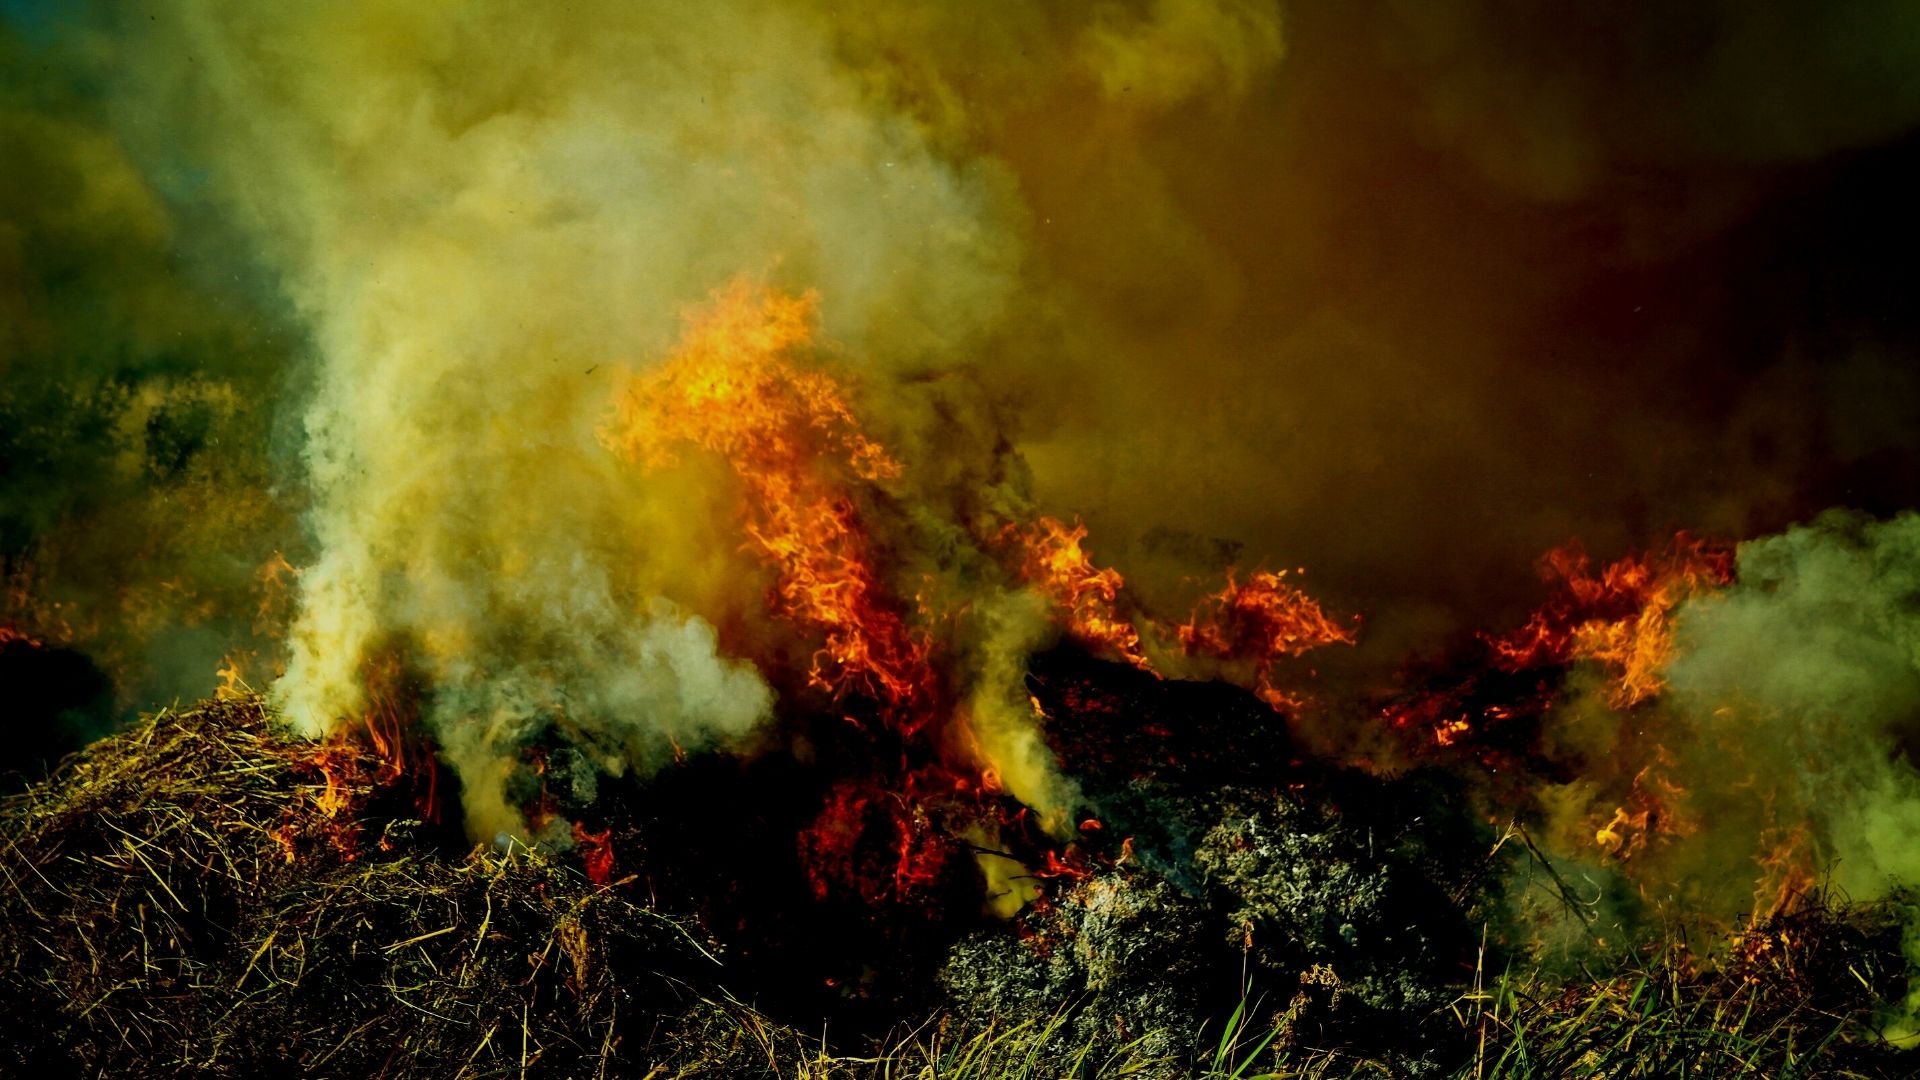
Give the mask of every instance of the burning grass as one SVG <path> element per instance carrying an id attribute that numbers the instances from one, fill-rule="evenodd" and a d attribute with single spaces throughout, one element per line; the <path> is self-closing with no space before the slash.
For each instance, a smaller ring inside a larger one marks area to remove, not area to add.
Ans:
<path id="1" fill-rule="evenodd" d="M 402 816 L 413 794 L 370 753 L 349 742 L 321 747 L 276 737 L 258 700 L 246 699 L 160 713 L 68 760 L 54 777 L 1 804 L 8 932 L 0 946 L 0 1059 L 10 1071 L 39 1075 L 502 1075 L 623 1075 L 645 1040 L 725 1012 L 692 990 L 718 964 L 689 929 L 532 852 L 446 854 L 428 827 Z"/>
<path id="2" fill-rule="evenodd" d="M 1715 965 L 1702 965 L 1681 945 L 1624 960 L 1615 971 L 1554 979 L 1536 971 L 1511 970 L 1455 1003 L 1456 1015 L 1476 1034 L 1476 1051 L 1457 1075 L 1494 1078 L 1559 1077 L 1656 1078 L 1690 1076 L 1814 1077 L 1890 1077 L 1911 1075 L 1912 1060 L 1883 1041 L 1879 1022 L 1883 1001 L 1903 993 L 1907 979 L 1899 918 L 1883 905 L 1845 909 L 1815 898 L 1790 915 L 1776 917 L 1738 937 L 1731 955 Z"/>
<path id="3" fill-rule="evenodd" d="M 1347 955 L 1378 933 L 1364 921 L 1315 939 L 1279 886 L 1305 857 L 1289 850 L 1342 845 L 1371 796 L 1241 807 L 1205 850 L 1221 855 L 1198 894 L 1151 867 L 1126 865 L 1052 883 L 1041 902 L 1015 922 L 984 925 L 946 954 L 941 1005 L 905 1016 L 887 1037 L 845 1040 L 776 1021 L 728 992 L 754 990 L 697 923 L 643 903 L 645 870 L 598 886 L 565 855 L 466 848 L 419 814 L 426 780 L 356 742 L 317 744 L 278 736 L 258 699 L 242 698 L 157 714 L 67 760 L 53 777 L 0 804 L 6 936 L 0 940 L 0 1070 L 30 1075 L 751 1076 L 858 1078 L 1384 1076 L 1906 1076 L 1908 1060 L 1879 1037 L 1882 1009 L 1907 991 L 1899 917 L 1889 908 L 1805 902 L 1745 934 L 1714 964 L 1678 946 L 1633 954 L 1609 970 L 1547 971 L 1483 948 L 1479 967 L 1412 1006 L 1373 1002 L 1397 951 Z M 1245 922 L 1244 941 L 1219 940 L 1221 911 Z M 1356 847 L 1332 862 L 1369 887 Z M 1139 675 L 1142 692 L 1175 694 L 1178 687 Z M 1369 818 L 1372 843 L 1394 842 Z"/>

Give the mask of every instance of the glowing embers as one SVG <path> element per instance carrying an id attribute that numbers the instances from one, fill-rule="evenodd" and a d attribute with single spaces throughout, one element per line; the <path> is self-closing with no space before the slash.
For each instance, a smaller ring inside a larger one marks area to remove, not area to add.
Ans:
<path id="1" fill-rule="evenodd" d="M 891 790 L 869 779 L 845 779 L 833 787 L 817 820 L 801 834 L 801 858 L 816 898 L 824 900 L 837 896 L 875 904 L 887 899 L 924 900 L 937 890 L 965 853 L 946 828 L 934 821 L 935 807 L 922 788 L 944 786 L 936 776 L 910 775 L 902 790 Z"/>

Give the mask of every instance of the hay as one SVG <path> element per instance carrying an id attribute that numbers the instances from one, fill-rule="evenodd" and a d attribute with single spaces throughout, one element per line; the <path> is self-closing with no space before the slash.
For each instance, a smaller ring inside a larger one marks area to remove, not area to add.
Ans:
<path id="1" fill-rule="evenodd" d="M 0 912 L 9 929 L 0 945 L 0 1071 L 60 1075 L 626 1075 L 638 1059 L 685 1057 L 685 1047 L 655 1048 L 656 1039 L 720 1009 L 692 988 L 718 971 L 709 949 L 686 927 L 527 850 L 445 856 L 393 810 L 408 808 L 405 786 L 370 752 L 349 744 L 324 746 L 276 737 L 258 700 L 238 700 L 158 714 L 70 759 L 51 779 L 1 803 Z"/>
<path id="2" fill-rule="evenodd" d="M 1102 871 L 1008 928 L 982 928 L 951 950 L 940 1011 L 855 1057 L 831 1057 L 823 1032 L 796 1033 L 723 990 L 719 950 L 685 922 L 640 904 L 635 882 L 596 886 L 567 864 L 531 851 L 469 850 L 416 820 L 419 776 L 354 743 L 321 745 L 278 735 L 257 699 L 162 712 L 66 761 L 52 778 L 0 803 L 0 1075 L 101 1076 L 794 1077 L 1000 1076 L 986 1061 L 1020 1061 L 1049 1075 L 1079 1075 L 1070 1059 L 1126 1061 L 1135 1076 L 1205 1070 L 1187 1052 L 1200 1030 L 1220 1030 L 1209 1005 L 1227 960 L 1283 973 L 1310 960 L 1316 994 L 1366 1003 L 1368 966 L 1414 954 L 1384 946 L 1364 956 L 1339 951 L 1380 936 L 1349 912 L 1324 942 L 1314 904 L 1355 888 L 1326 886 L 1272 915 L 1246 905 L 1289 902 L 1279 877 L 1320 856 L 1291 853 L 1330 828 L 1281 805 L 1220 834 L 1211 899 L 1189 897 L 1146 868 Z M 1243 1004 L 1283 1073 L 1495 1076 L 1708 1074 L 1898 1076 L 1911 1070 L 1877 1038 L 1885 1007 L 1908 992 L 1898 911 L 1809 902 L 1746 935 L 1721 964 L 1698 965 L 1679 947 L 1605 973 L 1487 972 L 1443 1009 L 1374 1005 L 1368 1016 L 1394 1016 L 1310 1045 L 1295 1038 L 1316 997 Z M 1239 950 L 1229 950 L 1207 923 L 1223 911 L 1239 922 Z M 1390 1026 L 1415 1043 L 1390 1053 Z"/>

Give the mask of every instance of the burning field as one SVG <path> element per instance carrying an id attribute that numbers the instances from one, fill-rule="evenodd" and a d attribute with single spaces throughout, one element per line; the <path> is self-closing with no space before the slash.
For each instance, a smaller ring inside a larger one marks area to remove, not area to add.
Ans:
<path id="1" fill-rule="evenodd" d="M 25 1075 L 1152 1077 L 1911 1076 L 1920 1023 L 1920 286 L 1920 30 L 1891 3 L 1704 4 L 1684 16 L 1630 6 L 1127 0 L 1058 10 L 992 2 L 856 12 L 816 3 L 136 5 L 52 1 L 0 4 L 0 710 L 15 748 L 0 764 L 0 1070 Z"/>

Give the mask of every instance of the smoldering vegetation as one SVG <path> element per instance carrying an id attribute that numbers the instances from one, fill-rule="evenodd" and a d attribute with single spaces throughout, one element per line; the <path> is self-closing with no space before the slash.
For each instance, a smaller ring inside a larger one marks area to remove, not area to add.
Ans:
<path id="1" fill-rule="evenodd" d="M 884 1076 L 889 1075 L 1227 1075 L 1253 1067 L 1303 1067 L 1324 1075 L 1668 1075 L 1673 1068 L 1775 1075 L 1904 1076 L 1905 1056 L 1879 1040 L 1884 1006 L 1906 983 L 1899 919 L 1885 907 L 1810 904 L 1747 929 L 1720 963 L 1669 950 L 1560 979 L 1519 962 L 1534 948 L 1500 896 L 1514 864 L 1539 858 L 1475 823 L 1444 770 L 1387 781 L 1301 755 L 1284 741 L 1248 735 L 1243 711 L 1265 707 L 1235 690 L 1156 681 L 1129 669 L 1062 653 L 1048 658 L 1034 684 L 1058 719 L 1063 759 L 1076 779 L 1132 776 L 1090 806 L 1154 805 L 1167 833 L 1088 845 L 1041 881 L 1041 896 L 1010 924 L 949 905 L 827 908 L 802 902 L 803 875 L 743 816 L 779 803 L 744 799 L 778 773 L 764 758 L 716 771 L 710 759 L 603 796 L 634 801 L 614 842 L 559 857 L 526 849 L 468 851 L 457 828 L 430 823 L 459 800 L 372 747 L 294 738 L 252 697 L 159 714 L 69 760 L 54 777 L 6 800 L 9 941 L 0 970 L 1 1053 L 17 1068 L 125 1075 L 256 1075 L 262 1068 L 307 1074 L 446 1075 L 449 1061 L 476 1075 Z M 1151 738 L 1083 758 L 1067 746 L 1081 729 L 1097 744 L 1117 710 L 1233 743 L 1244 778 L 1212 783 L 1219 765 L 1168 758 Z M 715 817 L 712 802 L 647 799 L 685 779 L 740 809 Z"/>

